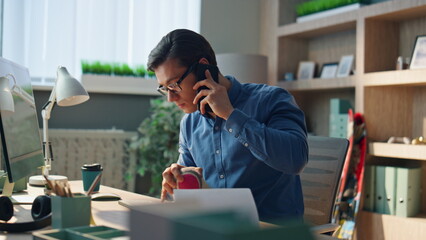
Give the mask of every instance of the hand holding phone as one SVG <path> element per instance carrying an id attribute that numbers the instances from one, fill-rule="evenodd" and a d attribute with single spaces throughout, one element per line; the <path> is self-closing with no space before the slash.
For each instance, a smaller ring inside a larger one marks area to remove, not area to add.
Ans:
<path id="1" fill-rule="evenodd" d="M 214 81 L 218 83 L 218 74 L 219 70 L 218 70 L 217 66 L 206 64 L 198 64 L 197 67 L 196 71 L 197 81 L 202 81 L 206 79 L 205 72 L 208 69 Z M 209 112 L 213 112 L 210 106 L 208 104 L 206 105 L 205 106 L 205 110 L 206 114 Z M 200 102 L 206 97 L 201 97 L 197 104 L 197 107 L 200 112 Z M 197 93 L 204 89 L 208 89 L 207 87 L 203 86 L 197 89 Z"/>

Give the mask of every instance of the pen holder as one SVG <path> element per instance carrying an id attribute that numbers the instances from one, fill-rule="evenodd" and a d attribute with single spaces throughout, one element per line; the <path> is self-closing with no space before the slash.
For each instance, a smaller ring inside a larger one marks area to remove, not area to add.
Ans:
<path id="1" fill-rule="evenodd" d="M 53 196 L 51 197 L 52 211 L 52 228 L 64 228 L 80 226 L 87 226 L 90 224 L 91 212 L 91 201 L 90 197 L 82 194 L 75 194 L 74 197 L 67 197 Z"/>

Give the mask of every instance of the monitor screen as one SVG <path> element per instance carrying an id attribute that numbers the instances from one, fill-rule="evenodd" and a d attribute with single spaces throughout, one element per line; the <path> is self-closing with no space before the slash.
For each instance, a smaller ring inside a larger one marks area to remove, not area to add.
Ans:
<path id="1" fill-rule="evenodd" d="M 28 69 L 10 61 L 0 57 L 0 78 L 4 85 L 9 81 L 9 88 L 14 101 L 10 101 L 6 107 L 4 103 L 1 104 L 0 119 L 0 127 L 2 155 L 2 167 L 7 173 L 9 182 L 14 182 L 24 177 L 34 174 L 40 166 L 44 166 L 44 160 L 38 122 L 34 100 L 31 82 Z"/>

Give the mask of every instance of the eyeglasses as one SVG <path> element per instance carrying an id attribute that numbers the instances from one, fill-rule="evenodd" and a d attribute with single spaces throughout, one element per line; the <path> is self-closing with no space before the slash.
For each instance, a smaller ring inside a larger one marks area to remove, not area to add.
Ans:
<path id="1" fill-rule="evenodd" d="M 160 85 L 156 90 L 164 96 L 167 96 L 168 92 L 169 91 L 170 91 L 175 94 L 181 93 L 182 89 L 180 86 L 181 82 L 191 73 L 197 64 L 199 62 L 194 62 L 179 79 L 177 82 L 173 83 L 170 84 L 166 86 L 162 86 Z"/>

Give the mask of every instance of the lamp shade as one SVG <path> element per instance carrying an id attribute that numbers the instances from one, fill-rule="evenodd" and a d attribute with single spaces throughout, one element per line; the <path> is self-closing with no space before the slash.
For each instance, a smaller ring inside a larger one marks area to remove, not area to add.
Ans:
<path id="1" fill-rule="evenodd" d="M 237 80 L 243 83 L 267 83 L 267 57 L 265 56 L 254 54 L 227 53 L 226 53 L 221 54 L 216 55 L 217 64 L 221 73 L 224 75 L 230 75 L 234 76 Z"/>
<path id="2" fill-rule="evenodd" d="M 9 85 L 9 79 L 6 77 L 0 77 L 0 107 L 1 113 L 5 114 L 14 112 L 14 103 L 13 98 Z"/>
<path id="3" fill-rule="evenodd" d="M 56 90 L 56 94 L 57 104 L 60 106 L 71 106 L 79 104 L 84 102 L 88 100 L 89 96 L 87 92 L 83 87 L 79 81 L 78 81 L 70 75 L 65 67 L 59 67 L 57 71 Z"/>

